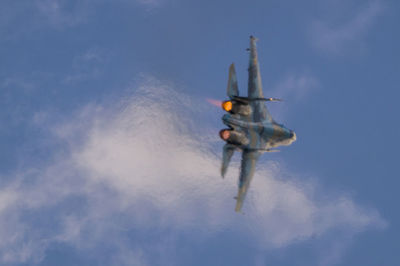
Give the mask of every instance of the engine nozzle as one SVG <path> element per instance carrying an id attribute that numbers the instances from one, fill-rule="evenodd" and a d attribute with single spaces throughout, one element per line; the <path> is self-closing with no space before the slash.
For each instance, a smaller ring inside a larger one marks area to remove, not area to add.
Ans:
<path id="1" fill-rule="evenodd" d="M 237 102 L 236 100 L 230 101 L 232 100 L 227 100 L 229 101 L 223 101 L 221 105 L 223 110 L 224 110 L 227 112 L 234 114 L 238 114 L 247 116 L 251 114 L 252 111 L 250 106 L 246 103 Z"/>
<path id="2" fill-rule="evenodd" d="M 227 112 L 231 111 L 233 107 L 233 105 L 232 101 L 226 101 L 222 102 L 222 106 L 221 104 L 223 110 L 225 110 Z"/>
<path id="3" fill-rule="evenodd" d="M 241 132 L 235 131 L 237 130 L 227 129 L 222 129 L 219 133 L 220 136 L 222 140 L 226 141 L 226 142 L 238 145 L 247 145 L 249 142 L 248 138 Z"/>
<path id="4" fill-rule="evenodd" d="M 226 129 L 224 129 L 220 131 L 219 134 L 222 140 L 223 139 L 225 141 L 227 141 L 229 138 L 231 134 L 230 135 L 230 130 Z"/>

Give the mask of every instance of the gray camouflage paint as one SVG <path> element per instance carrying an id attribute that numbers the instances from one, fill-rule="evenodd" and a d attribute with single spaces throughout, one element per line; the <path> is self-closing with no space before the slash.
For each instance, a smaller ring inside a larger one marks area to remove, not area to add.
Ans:
<path id="1" fill-rule="evenodd" d="M 242 151 L 242 155 L 240 175 L 239 179 L 237 201 L 235 211 L 239 212 L 243 204 L 250 183 L 254 175 L 256 162 L 261 153 L 268 151 L 272 148 L 284 145 L 289 145 L 297 139 L 295 133 L 284 126 L 275 122 L 272 118 L 266 107 L 263 92 L 256 47 L 256 38 L 250 35 L 250 54 L 249 61 L 248 96 L 239 98 L 243 100 L 238 101 L 239 93 L 234 65 L 230 65 L 227 93 L 234 105 L 246 105 L 250 106 L 250 113 L 246 112 L 238 113 L 229 112 L 222 117 L 223 123 L 228 126 L 232 136 L 232 138 L 237 135 L 242 137 L 234 140 L 228 139 L 226 144 L 224 145 L 221 172 L 222 177 L 224 177 L 231 158 L 235 150 Z M 231 110 L 240 110 L 240 108 L 234 108 Z"/>

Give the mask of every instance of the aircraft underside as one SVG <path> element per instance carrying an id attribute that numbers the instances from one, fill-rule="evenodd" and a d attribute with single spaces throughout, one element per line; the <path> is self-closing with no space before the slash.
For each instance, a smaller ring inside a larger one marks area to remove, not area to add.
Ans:
<path id="1" fill-rule="evenodd" d="M 268 151 L 272 148 L 284 145 L 289 145 L 296 140 L 296 136 L 294 132 L 279 124 L 274 121 L 268 111 L 265 103 L 272 101 L 280 101 L 279 99 L 271 98 L 264 98 L 262 88 L 256 46 L 256 38 L 250 35 L 250 49 L 248 93 L 248 97 L 239 96 L 239 92 L 234 64 L 230 65 L 227 94 L 230 100 L 222 102 L 222 108 L 227 112 L 222 118 L 223 123 L 229 127 L 220 131 L 220 136 L 226 143 L 223 148 L 223 155 L 221 169 L 221 174 L 223 178 L 226 174 L 229 163 L 235 151 L 242 151 L 242 158 L 240 172 L 238 193 L 236 198 L 236 204 L 235 211 L 240 212 L 251 181 L 254 175 L 256 163 L 261 153 Z"/>

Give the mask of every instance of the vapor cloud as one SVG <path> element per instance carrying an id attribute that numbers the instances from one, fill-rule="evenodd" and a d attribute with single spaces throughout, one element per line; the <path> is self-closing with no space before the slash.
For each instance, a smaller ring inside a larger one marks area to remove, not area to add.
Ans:
<path id="1" fill-rule="evenodd" d="M 224 232 L 229 232 L 257 249 L 266 250 L 280 248 L 312 238 L 320 238 L 333 231 L 344 231 L 348 236 L 373 228 L 382 228 L 386 223 L 375 210 L 360 206 L 348 196 L 327 192 L 312 181 L 303 180 L 274 161 L 260 164 L 244 206 L 245 215 L 235 214 L 233 197 L 237 191 L 238 161 L 234 161 L 224 181 L 219 176 L 220 157 L 219 152 L 222 145 L 211 132 L 218 131 L 208 128 L 205 123 L 200 127 L 195 123 L 198 111 L 207 112 L 207 105 L 155 80 L 150 79 L 140 84 L 132 95 L 112 107 L 91 104 L 81 110 L 72 118 L 53 126 L 53 131 L 61 143 L 55 151 L 52 161 L 37 169 L 22 169 L 7 183 L 3 184 L 0 193 L 0 257 L 1 263 L 41 262 L 53 245 L 64 245 L 74 248 L 81 256 L 87 250 L 94 250 L 111 256 L 101 255 L 98 259 L 107 265 L 163 265 L 157 258 L 166 258 L 170 261 L 179 261 L 179 254 L 169 251 L 179 244 L 180 239 L 201 239 L 205 241 Z"/>

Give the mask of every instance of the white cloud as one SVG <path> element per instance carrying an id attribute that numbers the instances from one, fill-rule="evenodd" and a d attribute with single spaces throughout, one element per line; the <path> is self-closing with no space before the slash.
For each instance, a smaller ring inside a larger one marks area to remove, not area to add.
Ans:
<path id="1" fill-rule="evenodd" d="M 333 20 L 332 21 L 323 19 L 314 21 L 310 29 L 310 33 L 312 44 L 319 50 L 335 54 L 341 53 L 351 45 L 357 45 L 358 48 L 363 45 L 362 40 L 365 36 L 378 16 L 382 13 L 383 8 L 381 1 L 373 0 L 368 2 L 361 10 L 353 12 L 352 17 L 343 23 L 337 23 L 337 21 Z"/>
<path id="2" fill-rule="evenodd" d="M 171 235 L 179 235 L 185 238 L 207 239 L 229 229 L 259 250 L 279 248 L 311 238 L 318 238 L 334 230 L 340 230 L 350 235 L 372 228 L 382 228 L 386 223 L 375 210 L 361 207 L 346 195 L 334 196 L 321 196 L 327 193 L 310 181 L 302 180 L 276 163 L 260 164 L 244 206 L 245 215 L 235 214 L 233 197 L 237 191 L 238 162 L 234 162 L 224 181 L 219 176 L 220 156 L 215 155 L 216 136 L 203 136 L 208 129 L 196 125 L 193 120 L 198 110 L 206 110 L 205 104 L 180 93 L 154 80 L 143 83 L 135 93 L 116 107 L 107 109 L 94 105 L 89 105 L 68 122 L 63 122 L 54 127 L 54 132 L 67 145 L 56 151 L 54 160 L 42 169 L 24 170 L 0 190 L 0 259 L 3 263 L 40 261 L 48 248 L 55 244 L 60 243 L 74 247 L 81 251 L 89 249 L 99 251 L 107 245 L 117 252 L 104 263 L 110 265 L 148 265 L 152 260 L 155 252 L 160 256 L 173 256 L 163 252 L 163 248 L 173 248 L 176 241 Z M 129 234 L 137 235 L 157 231 L 157 238 L 136 239 Z"/>
<path id="3" fill-rule="evenodd" d="M 62 30 L 81 25 L 88 22 L 94 18 L 97 11 L 104 7 L 104 4 L 121 5 L 136 5 L 141 7 L 147 11 L 160 7 L 166 0 L 117 0 L 113 1 L 107 0 L 41 0 L 23 1 L 3 0 L 1 5 L 0 14 L 0 33 L 2 37 L 0 41 L 4 41 L 13 40 L 21 38 L 25 38 L 44 29 L 51 29 Z"/>
<path id="4" fill-rule="evenodd" d="M 45 18 L 46 22 L 55 27 L 60 28 L 74 26 L 81 23 L 86 20 L 88 13 L 88 5 L 89 1 L 86 0 L 82 1 L 60 0 L 35 0 L 35 4 L 37 9 L 44 18 Z"/>
<path id="5" fill-rule="evenodd" d="M 99 77 L 103 72 L 103 66 L 105 63 L 107 57 L 106 52 L 102 50 L 97 48 L 92 48 L 79 55 L 75 56 L 72 61 L 72 69 L 71 73 L 64 78 L 63 82 L 68 83 L 74 83 L 82 81 L 89 79 L 95 79 Z"/>
<path id="6" fill-rule="evenodd" d="M 88 20 L 90 8 L 90 0 L 75 1 L 59 0 L 43 0 L 21 1 L 4 0 L 2 3 L 2 7 L 0 10 L 0 33 L 2 37 L 1 41 L 13 40 L 26 37 L 41 30 L 50 28 L 59 30 L 75 26 Z"/>

